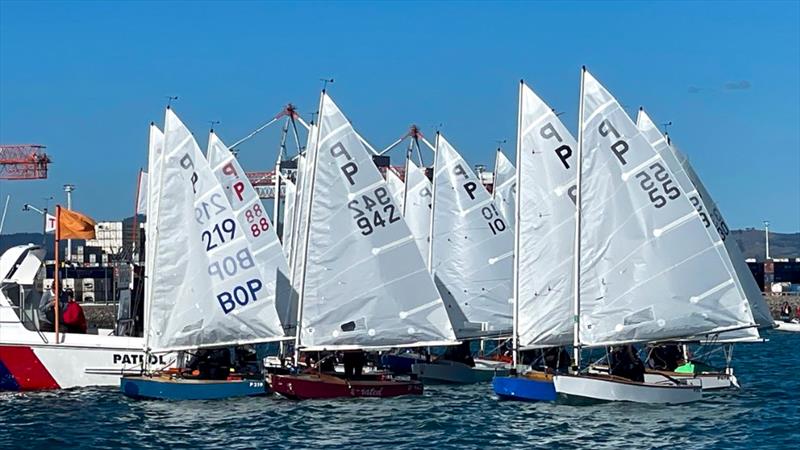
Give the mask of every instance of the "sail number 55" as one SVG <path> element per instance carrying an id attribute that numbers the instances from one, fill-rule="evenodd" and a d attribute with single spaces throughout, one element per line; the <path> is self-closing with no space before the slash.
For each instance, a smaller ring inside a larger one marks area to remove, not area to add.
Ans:
<path id="1" fill-rule="evenodd" d="M 361 230 L 361 234 L 365 236 L 372 234 L 377 227 L 385 227 L 388 221 L 389 224 L 399 221 L 400 217 L 391 201 L 388 191 L 385 187 L 377 187 L 371 195 L 367 194 L 359 196 L 362 198 L 350 201 L 347 205 L 350 210 L 354 212 L 353 218 L 357 227 Z"/>

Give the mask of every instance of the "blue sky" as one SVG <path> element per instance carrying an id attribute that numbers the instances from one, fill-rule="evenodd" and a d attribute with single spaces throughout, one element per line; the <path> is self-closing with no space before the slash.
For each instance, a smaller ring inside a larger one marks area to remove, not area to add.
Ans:
<path id="1" fill-rule="evenodd" d="M 161 123 L 167 95 L 180 96 L 174 107 L 204 146 L 209 122 L 219 120 L 216 130 L 230 144 L 278 112 L 286 102 L 294 102 L 307 119 L 316 108 L 321 77 L 333 77 L 330 93 L 361 133 L 377 147 L 388 145 L 415 122 L 430 136 L 438 125 L 470 162 L 492 165 L 496 140 L 507 139 L 506 149 L 513 154 L 516 131 L 517 82 L 522 77 L 558 111 L 569 128 L 576 129 L 580 65 L 585 64 L 632 113 L 643 104 L 657 122 L 673 121 L 669 134 L 691 160 L 732 227 L 758 226 L 767 217 L 776 231 L 800 231 L 800 7 L 798 2 L 518 3 L 321 3 L 195 2 L 161 4 L 153 2 L 0 2 L 0 143 L 45 143 L 54 161 L 48 181 L 0 182 L 0 199 L 12 194 L 5 232 L 38 231 L 41 222 L 34 214 L 20 212 L 25 202 L 43 205 L 46 196 L 63 202 L 62 184 L 75 183 L 74 207 L 102 221 L 131 215 L 137 170 L 146 164 L 147 129 L 151 119 Z M 248 171 L 273 166 L 279 140 L 277 127 L 242 146 L 241 160 Z"/>

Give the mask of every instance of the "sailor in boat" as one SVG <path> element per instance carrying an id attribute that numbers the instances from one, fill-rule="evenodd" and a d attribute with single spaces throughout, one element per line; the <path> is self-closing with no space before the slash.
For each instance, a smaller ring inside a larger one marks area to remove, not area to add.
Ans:
<path id="1" fill-rule="evenodd" d="M 342 362 L 344 366 L 345 378 L 351 380 L 361 378 L 364 366 L 366 363 L 366 356 L 364 351 L 360 350 L 348 351 L 343 352 Z"/>
<path id="2" fill-rule="evenodd" d="M 440 359 L 444 360 L 457 362 L 465 364 L 470 367 L 475 367 L 475 362 L 471 352 L 470 341 L 463 340 L 459 345 L 447 347 L 445 352 Z"/>
<path id="3" fill-rule="evenodd" d="M 610 374 L 616 376 L 629 379 L 638 382 L 644 382 L 644 378 L 645 368 L 643 363 L 640 359 L 634 346 L 629 344 L 619 346 L 611 347 L 608 354 Z"/>
<path id="4" fill-rule="evenodd" d="M 784 302 L 781 308 L 780 319 L 784 321 L 785 322 L 790 322 L 792 313 L 791 306 L 788 302 Z"/>
<path id="5" fill-rule="evenodd" d="M 672 371 L 685 363 L 684 356 L 680 345 L 676 344 L 664 344 L 660 345 L 653 345 L 649 346 L 648 367 L 655 370 Z"/>
<path id="6" fill-rule="evenodd" d="M 51 332 L 55 331 L 54 325 L 55 321 L 55 302 L 54 287 L 52 284 L 41 297 L 38 310 L 39 314 L 38 320 L 39 324 L 39 330 L 45 332 Z M 61 311 L 65 311 L 68 299 L 66 292 L 61 292 L 59 310 Z"/>

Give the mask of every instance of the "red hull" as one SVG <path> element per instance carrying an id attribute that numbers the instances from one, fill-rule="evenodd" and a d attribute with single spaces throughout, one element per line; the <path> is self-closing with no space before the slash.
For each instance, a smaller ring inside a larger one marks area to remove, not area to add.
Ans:
<path id="1" fill-rule="evenodd" d="M 386 380 L 357 380 L 351 381 L 328 375 L 304 374 L 300 375 L 272 375 L 270 381 L 272 390 L 286 397 L 294 399 L 324 399 L 348 397 L 392 397 L 406 395 L 421 395 L 423 391 L 423 386 L 421 382 L 413 380 L 406 381 Z"/>

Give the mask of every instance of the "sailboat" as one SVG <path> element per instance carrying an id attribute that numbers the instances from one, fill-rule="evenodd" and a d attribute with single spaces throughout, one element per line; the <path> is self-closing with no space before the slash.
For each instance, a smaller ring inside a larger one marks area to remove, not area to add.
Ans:
<path id="1" fill-rule="evenodd" d="M 307 189 L 301 250 L 292 261 L 300 269 L 296 286 L 299 290 L 298 327 L 295 339 L 295 361 L 299 362 L 299 353 L 331 351 L 356 351 L 455 344 L 455 335 L 443 302 L 432 281 L 411 234 L 378 169 L 350 123 L 324 90 L 321 95 L 317 136 L 306 164 L 310 164 Z M 269 376 L 272 390 L 287 397 L 300 399 L 371 396 L 382 397 L 422 393 L 422 384 L 416 380 L 345 378 L 312 370 L 305 373 Z"/>
<path id="2" fill-rule="evenodd" d="M 386 180 L 388 190 L 399 209 L 399 211 L 403 211 L 404 207 L 405 185 L 404 181 L 399 176 L 391 167 L 387 167 L 385 180 Z"/>
<path id="3" fill-rule="evenodd" d="M 737 287 L 734 276 L 724 262 L 724 249 L 714 241 L 688 197 L 682 194 L 668 165 L 606 89 L 584 68 L 582 72 L 578 144 L 573 296 L 574 320 L 573 335 L 574 365 L 579 366 L 581 349 L 670 340 L 753 327 L 749 304 Z M 699 400 L 703 394 L 699 386 L 653 383 L 575 371 L 569 374 L 558 374 L 553 377 L 556 392 L 567 399 L 659 403 L 685 403 Z"/>
<path id="4" fill-rule="evenodd" d="M 152 261 L 146 268 L 146 309 L 145 350 L 148 355 L 169 352 L 184 352 L 284 340 L 284 332 L 275 307 L 275 281 L 262 274 L 256 263 L 255 252 L 246 233 L 253 231 L 242 226 L 239 219 L 250 199 L 244 196 L 226 194 L 189 131 L 171 109 L 166 109 L 163 153 L 151 161 L 149 173 L 156 174 L 157 188 L 148 192 L 155 196 L 148 231 Z M 178 371 L 152 372 L 145 367 L 143 375 L 121 377 L 120 388 L 125 395 L 136 398 L 175 399 L 204 399 L 267 394 L 266 384 L 260 374 L 251 379 L 234 375 L 217 381 L 192 378 L 179 363 Z M 246 209 L 256 215 L 255 204 Z M 273 247 L 279 255 L 281 249 Z"/>
<path id="5" fill-rule="evenodd" d="M 282 251 L 275 227 L 264 209 L 260 198 L 234 155 L 212 129 L 209 135 L 207 154 L 208 162 L 217 180 L 221 185 L 233 209 L 239 226 L 244 230 L 251 249 L 254 262 L 266 283 L 264 289 L 270 301 L 274 300 L 274 306 L 286 335 L 290 337 L 294 332 L 297 308 L 291 297 L 288 263 Z"/>
<path id="6" fill-rule="evenodd" d="M 434 166 L 429 261 L 430 271 L 445 302 L 458 339 L 463 340 L 506 337 L 512 333 L 512 291 L 513 235 L 495 200 L 482 186 L 479 178 L 456 150 L 441 134 L 437 134 Z M 472 358 L 467 342 L 458 354 L 443 357 L 432 363 L 415 363 L 411 371 L 421 379 L 441 382 L 464 383 L 489 381 L 498 373 L 505 374 L 509 371 L 504 362 Z"/>
<path id="7" fill-rule="evenodd" d="M 513 232 L 515 224 L 514 213 L 515 201 L 517 187 L 516 184 L 516 169 L 499 147 L 496 153 L 496 159 L 494 173 L 492 194 L 504 218 Z"/>
<path id="8" fill-rule="evenodd" d="M 571 282 L 575 216 L 576 164 L 576 141 L 555 113 L 531 88 L 521 81 L 519 87 L 516 160 L 516 191 L 514 211 L 515 235 L 514 287 L 513 367 L 520 370 L 521 362 L 520 351 L 530 354 L 545 348 L 559 348 L 572 343 Z M 525 370 L 508 377 L 496 377 L 493 381 L 493 389 L 500 398 L 529 401 L 554 401 L 557 397 L 553 381 L 553 372 L 569 368 L 550 363 L 548 370 Z M 535 361 L 525 361 L 526 366 L 531 363 L 540 368 L 539 357 Z"/>
<path id="9" fill-rule="evenodd" d="M 410 154 L 406 158 L 405 191 L 403 209 L 403 216 L 413 236 L 424 261 L 428 260 L 430 244 L 430 230 L 432 191 L 432 181 L 427 177 L 425 168 L 417 166 L 411 159 Z"/>
<path id="10" fill-rule="evenodd" d="M 637 127 L 650 142 L 651 146 L 656 150 L 673 173 L 677 184 L 694 206 L 713 241 L 718 245 L 724 245 L 723 262 L 732 274 L 740 295 L 747 299 L 750 307 L 751 320 L 761 328 L 770 328 L 772 320 L 769 309 L 734 240 L 727 238 L 730 231 L 722 215 L 710 195 L 685 157 L 679 155 L 666 136 L 662 135 L 653 121 L 643 108 L 640 108 L 637 118 Z M 730 363 L 733 343 L 744 343 L 763 342 L 756 328 L 746 328 L 711 336 L 699 336 L 691 340 L 704 344 L 722 346 L 726 357 L 726 366 L 724 370 L 715 370 L 701 361 L 689 361 L 672 371 L 646 371 L 645 381 L 657 381 L 672 378 L 686 379 L 699 382 L 704 390 L 721 389 L 739 386 Z M 685 356 L 689 356 L 686 350 L 687 343 L 683 343 Z"/>

